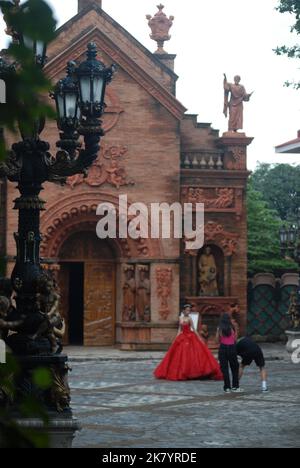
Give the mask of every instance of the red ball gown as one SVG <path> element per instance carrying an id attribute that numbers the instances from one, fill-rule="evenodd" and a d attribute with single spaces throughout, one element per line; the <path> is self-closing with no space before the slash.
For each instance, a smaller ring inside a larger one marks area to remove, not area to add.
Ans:
<path id="1" fill-rule="evenodd" d="M 162 379 L 176 381 L 203 379 L 223 380 L 219 364 L 212 354 L 208 347 L 203 343 L 191 328 L 190 324 L 181 324 L 182 331 L 177 337 L 164 358 L 154 372 L 154 376 L 158 379 Z"/>

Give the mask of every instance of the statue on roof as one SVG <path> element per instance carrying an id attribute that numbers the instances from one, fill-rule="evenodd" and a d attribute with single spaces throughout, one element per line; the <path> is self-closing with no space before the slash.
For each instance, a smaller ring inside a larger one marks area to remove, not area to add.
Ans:
<path id="1" fill-rule="evenodd" d="M 228 109 L 229 111 L 229 132 L 236 132 L 240 129 L 243 129 L 243 122 L 244 102 L 249 102 L 251 97 L 253 93 L 249 94 L 246 91 L 244 86 L 240 84 L 241 80 L 240 75 L 234 76 L 234 83 L 229 83 L 225 74 L 224 75 L 224 114 L 227 119 L 228 115 Z"/>

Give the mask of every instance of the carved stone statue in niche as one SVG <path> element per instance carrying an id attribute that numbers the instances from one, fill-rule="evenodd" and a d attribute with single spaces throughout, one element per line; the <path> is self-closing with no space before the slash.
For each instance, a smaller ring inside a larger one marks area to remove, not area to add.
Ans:
<path id="1" fill-rule="evenodd" d="M 147 322 L 151 322 L 151 288 L 149 276 L 149 266 L 138 266 L 137 291 L 136 303 L 137 317 L 137 321 Z"/>
<path id="2" fill-rule="evenodd" d="M 215 297 L 219 296 L 219 291 L 217 281 L 217 274 L 218 274 L 216 262 L 213 254 L 211 248 L 208 246 L 204 248 L 204 253 L 200 256 L 199 263 L 199 276 L 200 292 L 200 296 Z"/>
<path id="3" fill-rule="evenodd" d="M 133 265 L 127 265 L 124 269 L 125 276 L 123 290 L 123 321 L 127 322 L 131 322 L 136 321 L 136 286 L 135 273 L 135 269 Z"/>

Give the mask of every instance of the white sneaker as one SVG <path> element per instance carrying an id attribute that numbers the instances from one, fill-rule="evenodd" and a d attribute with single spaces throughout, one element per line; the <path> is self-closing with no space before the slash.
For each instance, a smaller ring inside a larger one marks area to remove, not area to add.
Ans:
<path id="1" fill-rule="evenodd" d="M 232 391 L 232 393 L 244 393 L 244 390 L 240 388 L 234 388 L 230 391 Z"/>
<path id="2" fill-rule="evenodd" d="M 268 393 L 269 391 L 268 387 L 264 388 L 262 388 L 262 392 L 264 393 Z"/>
<path id="3" fill-rule="evenodd" d="M 231 390 L 229 389 L 227 389 L 223 391 L 225 392 L 223 393 L 227 394 L 231 394 Z"/>

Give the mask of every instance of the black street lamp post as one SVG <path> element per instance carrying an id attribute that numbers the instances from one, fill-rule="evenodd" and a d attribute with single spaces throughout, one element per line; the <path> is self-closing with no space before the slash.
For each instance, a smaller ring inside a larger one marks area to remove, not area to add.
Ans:
<path id="1" fill-rule="evenodd" d="M 282 227 L 280 231 L 280 236 L 281 254 L 283 258 L 287 257 L 292 258 L 300 266 L 300 217 L 298 222 L 287 227 Z M 300 210 L 299 213 L 300 215 Z"/>
<path id="2" fill-rule="evenodd" d="M 56 144 L 60 148 L 67 151 L 72 160 L 76 156 L 76 151 L 82 146 L 79 142 L 79 136 L 78 129 L 81 117 L 81 111 L 79 101 L 79 94 L 78 83 L 74 75 L 76 64 L 75 62 L 69 62 L 67 68 L 67 76 L 58 82 L 52 95 L 55 100 L 58 118 L 57 122 L 59 130 L 61 130 L 60 137 L 60 141 Z"/>
<path id="3" fill-rule="evenodd" d="M 34 386 L 29 382 L 31 371 L 37 367 L 45 366 L 50 369 L 53 375 L 53 387 L 43 394 L 39 391 L 39 397 L 50 411 L 69 411 L 69 393 L 66 381 L 67 358 L 59 354 L 61 347 L 58 342 L 63 332 L 64 325 L 58 311 L 58 301 L 59 297 L 54 280 L 41 268 L 40 249 L 41 238 L 40 227 L 40 214 L 46 203 L 39 197 L 43 184 L 47 181 L 63 184 L 69 176 L 81 173 L 85 174 L 97 157 L 100 148 L 99 144 L 103 133 L 100 120 L 105 108 L 104 102 L 106 85 L 112 80 L 115 66 L 107 67 L 97 59 L 97 49 L 95 43 L 89 43 L 87 53 L 87 60 L 77 66 L 75 62 L 68 62 L 67 76 L 58 82 L 52 95 L 56 103 L 58 128 L 60 132 L 60 139 L 57 145 L 59 149 L 54 159 L 49 152 L 49 143 L 44 141 L 40 137 L 45 125 L 45 119 L 41 118 L 29 132 L 20 126 L 22 141 L 13 145 L 6 162 L 0 164 L 0 176 L 18 184 L 20 195 L 15 201 L 15 208 L 19 213 L 18 231 L 15 235 L 17 250 L 16 263 L 12 274 L 11 283 L 16 297 L 16 309 L 11 306 L 6 328 L 12 323 L 14 334 L 6 334 L 6 343 L 21 362 L 22 376 L 19 380 L 18 386 L 22 393 L 35 393 Z M 19 43 L 31 48 L 34 54 L 37 66 L 43 67 L 46 62 L 46 46 L 42 43 L 18 36 Z M 0 59 L 0 78 L 5 78 L 8 68 L 4 60 Z M 80 136 L 84 137 L 84 148 L 80 142 Z M 3 393 L 0 385 L 0 400 Z"/>

